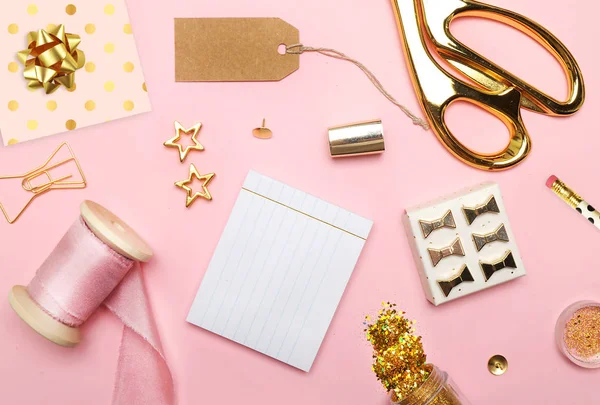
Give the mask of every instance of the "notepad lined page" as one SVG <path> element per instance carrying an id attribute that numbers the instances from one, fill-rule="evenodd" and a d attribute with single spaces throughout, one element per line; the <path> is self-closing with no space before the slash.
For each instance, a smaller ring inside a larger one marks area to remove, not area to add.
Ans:
<path id="1" fill-rule="evenodd" d="M 191 323 L 303 370 L 309 371 L 371 229 L 371 221 L 251 170 L 247 177 L 202 282 L 187 319 Z"/>

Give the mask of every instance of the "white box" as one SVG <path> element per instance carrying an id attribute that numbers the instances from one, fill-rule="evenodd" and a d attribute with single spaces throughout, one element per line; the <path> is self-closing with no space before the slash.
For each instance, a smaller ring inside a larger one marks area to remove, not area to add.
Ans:
<path id="1" fill-rule="evenodd" d="M 485 183 L 437 200 L 407 209 L 404 218 L 404 224 L 426 297 L 432 303 L 436 306 L 470 294 L 527 275 L 512 231 L 499 186 L 495 183 Z M 454 221 L 446 216 L 445 227 L 441 220 L 449 210 Z M 464 265 L 468 269 L 461 281 Z M 474 220 L 469 224 L 467 213 Z M 448 247 L 455 243 L 454 251 Z M 422 225 L 420 221 L 432 223 Z M 460 245 L 454 241 L 460 239 Z"/>

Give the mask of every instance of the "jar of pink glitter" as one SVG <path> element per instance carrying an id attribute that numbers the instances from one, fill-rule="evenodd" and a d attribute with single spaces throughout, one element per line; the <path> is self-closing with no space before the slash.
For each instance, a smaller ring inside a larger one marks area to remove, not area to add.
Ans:
<path id="1" fill-rule="evenodd" d="M 586 368 L 600 368 L 600 303 L 592 301 L 580 301 L 571 305 L 564 310 L 559 317 L 556 326 L 555 333 L 556 341 L 560 351 L 570 360 L 577 365 Z"/>

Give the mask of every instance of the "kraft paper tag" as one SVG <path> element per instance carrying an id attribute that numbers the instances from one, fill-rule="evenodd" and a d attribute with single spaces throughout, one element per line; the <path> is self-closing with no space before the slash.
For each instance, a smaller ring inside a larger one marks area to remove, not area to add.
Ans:
<path id="1" fill-rule="evenodd" d="M 291 45 L 299 43 L 299 30 L 279 18 L 175 18 L 175 73 L 177 82 L 196 81 L 279 81 L 299 69 L 299 54 L 281 54 L 277 51 L 280 44 Z"/>

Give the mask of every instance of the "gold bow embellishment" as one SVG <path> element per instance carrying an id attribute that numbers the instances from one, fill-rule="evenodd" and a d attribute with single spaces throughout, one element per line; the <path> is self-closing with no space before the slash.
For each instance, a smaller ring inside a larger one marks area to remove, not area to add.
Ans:
<path id="1" fill-rule="evenodd" d="M 467 265 L 463 265 L 460 274 L 456 277 L 450 280 L 442 281 L 438 281 L 438 283 L 443 292 L 446 297 L 448 297 L 453 288 L 465 282 L 473 282 L 474 278 L 468 268 Z"/>
<path id="2" fill-rule="evenodd" d="M 462 208 L 466 219 L 468 224 L 471 225 L 475 220 L 479 216 L 486 213 L 491 212 L 496 213 L 500 213 L 499 208 L 496 201 L 494 196 L 492 195 L 485 204 L 471 208 L 467 207 Z"/>
<path id="3" fill-rule="evenodd" d="M 427 249 L 431 259 L 434 267 L 444 258 L 454 255 L 457 256 L 465 256 L 463 247 L 461 243 L 460 238 L 456 238 L 450 246 L 440 249 L 433 249 L 429 248 Z"/>
<path id="4" fill-rule="evenodd" d="M 32 89 L 43 88 L 47 94 L 51 94 L 63 85 L 68 89 L 73 89 L 75 85 L 75 71 L 83 67 L 85 63 L 85 55 L 78 47 L 81 41 L 81 36 L 74 34 L 66 33 L 62 24 L 50 31 L 42 29 L 36 32 L 30 32 L 27 36 L 28 48 L 17 53 L 18 60 L 25 66 L 24 76 L 27 81 L 27 86 Z"/>
<path id="5" fill-rule="evenodd" d="M 473 241 L 478 252 L 482 250 L 481 249 L 487 244 L 497 241 L 509 242 L 509 238 L 506 230 L 504 224 L 501 224 L 496 230 L 488 234 L 483 235 L 479 234 L 472 234 Z"/>
<path id="6" fill-rule="evenodd" d="M 486 283 L 491 277 L 494 273 L 505 268 L 517 268 L 517 266 L 511 251 L 507 251 L 504 258 L 494 263 L 486 263 L 480 262 L 480 265 L 485 277 Z"/>
<path id="7" fill-rule="evenodd" d="M 441 228 L 456 228 L 455 220 L 452 213 L 449 209 L 443 216 L 442 218 L 432 221 L 427 221 L 419 220 L 419 224 L 421 228 L 424 238 L 426 238 L 434 231 Z"/>

